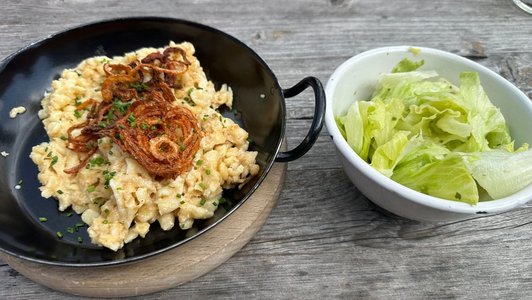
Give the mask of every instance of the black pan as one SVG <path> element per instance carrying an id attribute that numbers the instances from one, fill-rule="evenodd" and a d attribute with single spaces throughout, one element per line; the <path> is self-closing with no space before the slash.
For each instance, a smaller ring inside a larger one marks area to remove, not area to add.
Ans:
<path id="1" fill-rule="evenodd" d="M 290 89 L 282 89 L 272 71 L 256 53 L 240 41 L 216 29 L 188 21 L 167 18 L 144 17 L 119 19 L 85 25 L 59 33 L 25 47 L 4 60 L 0 66 L 0 150 L 11 153 L 7 158 L 0 157 L 0 250 L 22 259 L 51 265 L 72 266 L 104 266 L 136 261 L 176 247 L 200 235 L 217 224 L 234 211 L 256 190 L 267 174 L 274 162 L 287 162 L 298 158 L 308 151 L 317 138 L 322 127 L 325 108 L 325 97 L 320 80 L 309 76 Z M 168 44 L 171 39 L 176 42 L 187 41 L 194 43 L 198 57 L 208 77 L 218 87 L 225 82 L 232 87 L 234 94 L 234 110 L 221 112 L 236 121 L 249 132 L 252 143 L 251 150 L 258 151 L 257 160 L 261 168 L 261 173 L 241 189 L 225 191 L 223 197 L 229 200 L 224 207 L 220 207 L 213 218 L 203 221 L 196 221 L 193 231 L 183 231 L 177 228 L 165 232 L 154 223 L 145 239 L 138 238 L 117 252 L 91 244 L 84 226 L 72 235 L 64 230 L 81 221 L 78 215 L 70 211 L 58 212 L 56 199 L 43 199 L 38 189 L 40 185 L 37 178 L 38 170 L 29 157 L 31 147 L 49 139 L 37 114 L 43 95 L 63 69 L 75 67 L 83 59 L 97 55 L 116 56 L 144 47 L 160 47 Z M 288 152 L 279 152 L 285 131 L 286 119 L 285 99 L 298 94 L 310 86 L 315 94 L 315 114 L 309 133 L 300 145 Z M 10 108 L 23 105 L 28 111 L 14 119 L 8 117 Z M 39 222 L 39 216 L 47 216 L 48 222 Z M 57 231 L 64 232 L 60 240 L 56 235 Z M 84 241 L 79 244 L 78 235 Z M 20 189 L 14 189 L 20 183 Z"/>

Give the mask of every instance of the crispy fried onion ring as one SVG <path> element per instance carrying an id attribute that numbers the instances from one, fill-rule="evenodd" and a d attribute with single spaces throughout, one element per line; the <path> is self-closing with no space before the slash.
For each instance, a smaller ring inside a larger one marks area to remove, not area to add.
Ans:
<path id="1" fill-rule="evenodd" d="M 176 47 L 169 47 L 163 53 L 157 52 L 151 53 L 141 61 L 137 61 L 129 65 L 115 64 L 104 64 L 106 76 L 101 89 L 103 101 L 99 103 L 90 98 L 77 107 L 78 110 L 90 108 L 86 121 L 70 127 L 67 132 L 68 136 L 67 149 L 88 154 L 77 166 L 63 171 L 69 174 L 75 174 L 85 167 L 90 158 L 98 150 L 97 139 L 109 136 L 122 150 L 130 155 L 150 173 L 160 178 L 174 178 L 191 167 L 193 158 L 199 148 L 202 135 L 197 119 L 191 111 L 184 107 L 171 105 L 175 100 L 172 88 L 181 87 L 178 76 L 186 71 L 190 64 L 183 49 Z"/>
<path id="2" fill-rule="evenodd" d="M 117 145 L 124 151 L 130 154 L 135 160 L 139 162 L 151 173 L 164 178 L 174 177 L 188 169 L 200 145 L 201 137 L 195 116 L 187 108 L 175 107 L 166 102 L 150 101 L 138 101 L 132 104 L 127 116 L 117 121 L 110 136 Z M 135 126 L 131 125 L 131 120 L 135 120 Z"/>

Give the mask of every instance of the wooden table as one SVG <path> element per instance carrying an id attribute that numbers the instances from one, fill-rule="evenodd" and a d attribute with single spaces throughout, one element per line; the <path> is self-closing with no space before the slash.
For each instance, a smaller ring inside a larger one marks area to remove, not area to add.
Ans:
<path id="1" fill-rule="evenodd" d="M 526 205 L 511 212 L 485 217 L 473 217 L 464 221 L 440 224 L 425 224 L 394 217 L 371 204 L 348 180 L 337 161 L 332 143 L 325 128 L 316 144 L 306 156 L 289 164 L 285 187 L 278 204 L 264 227 L 246 247 L 217 269 L 185 285 L 153 295 L 152 298 L 185 299 L 208 298 L 386 298 L 526 298 L 532 296 L 532 205 Z M 334 69 L 347 58 L 368 49 L 389 45 L 414 45 L 438 48 L 468 57 L 499 73 L 532 97 L 532 16 L 520 10 L 509 0 L 448 0 L 434 1 L 412 0 L 383 0 L 201 1 L 35 0 L 4 0 L 0 12 L 0 59 L 21 47 L 57 31 L 88 22 L 124 16 L 156 15 L 188 19 L 216 27 L 238 38 L 255 50 L 271 67 L 284 87 L 289 87 L 307 75 L 317 76 L 325 83 Z M 0 299 L 64 299 L 70 297 L 33 283 L 0 261 Z M 311 122 L 313 107 L 312 94 L 308 92 L 288 102 L 288 142 L 293 146 L 303 138 Z"/>

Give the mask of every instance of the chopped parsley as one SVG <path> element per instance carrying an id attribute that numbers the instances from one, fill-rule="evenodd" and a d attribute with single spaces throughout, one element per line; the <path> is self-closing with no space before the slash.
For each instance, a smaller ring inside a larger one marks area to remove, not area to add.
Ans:
<path id="1" fill-rule="evenodd" d="M 101 206 L 107 202 L 107 199 L 103 197 L 97 197 L 92 200 L 93 203 L 99 206 Z"/>
<path id="2" fill-rule="evenodd" d="M 98 146 L 93 142 L 95 141 L 92 141 L 88 142 L 85 146 L 85 147 L 87 150 L 91 150 L 95 148 L 96 147 Z"/>
<path id="3" fill-rule="evenodd" d="M 85 223 L 79 222 L 75 224 L 75 227 L 80 228 L 80 227 L 84 227 L 86 225 L 84 224 Z"/>
<path id="4" fill-rule="evenodd" d="M 78 243 L 82 243 L 83 242 L 83 238 L 80 236 L 78 236 L 77 239 Z"/>
<path id="5" fill-rule="evenodd" d="M 110 181 L 116 174 L 116 172 L 114 171 L 110 172 L 106 170 L 104 172 L 103 170 L 104 182 L 104 186 L 107 187 L 109 186 L 110 182 Z"/>
<path id="6" fill-rule="evenodd" d="M 94 192 L 96 188 L 95 185 L 91 185 L 87 187 L 87 192 L 90 193 Z"/>
<path id="7" fill-rule="evenodd" d="M 102 221 L 103 224 L 107 224 L 110 222 L 106 219 Z"/>
<path id="8" fill-rule="evenodd" d="M 140 128 L 143 130 L 147 130 L 148 129 L 148 125 L 147 124 L 143 122 L 142 124 L 141 122 Z"/>
<path id="9" fill-rule="evenodd" d="M 210 169 L 206 169 L 205 172 L 207 175 L 211 175 L 211 170 Z"/>
<path id="10" fill-rule="evenodd" d="M 176 198 L 180 198 L 183 196 L 179 193 L 177 193 L 176 196 Z"/>
<path id="11" fill-rule="evenodd" d="M 82 111 L 76 110 L 74 112 L 74 116 L 79 119 L 80 118 L 82 117 L 83 113 Z"/>
<path id="12" fill-rule="evenodd" d="M 123 115 L 125 114 L 131 104 L 131 102 L 123 102 L 119 99 L 115 98 L 112 103 L 112 107 L 118 111 Z"/>
<path id="13" fill-rule="evenodd" d="M 59 231 L 57 231 L 56 234 L 57 237 L 61 239 L 62 237 L 63 239 L 63 234 Z"/>
<path id="14" fill-rule="evenodd" d="M 206 202 L 206 199 L 202 198 L 199 204 L 201 205 L 199 206 L 203 206 Z"/>
<path id="15" fill-rule="evenodd" d="M 63 134 L 60 138 L 60 139 L 65 141 L 69 139 L 65 136 Z"/>
<path id="16" fill-rule="evenodd" d="M 74 228 L 72 227 L 67 227 L 67 232 L 71 234 L 75 233 L 74 232 Z"/>
<path id="17" fill-rule="evenodd" d="M 64 193 L 63 191 L 59 189 L 58 191 L 57 189 L 57 193 L 61 195 Z"/>
<path id="18" fill-rule="evenodd" d="M 58 161 L 58 156 L 54 156 L 51 158 L 50 167 L 51 167 L 57 163 Z"/>
<path id="19" fill-rule="evenodd" d="M 217 206 L 219 205 L 215 202 L 212 202 L 212 205 L 216 207 Z"/>
<path id="20" fill-rule="evenodd" d="M 200 182 L 199 185 L 200 188 L 204 190 L 206 187 L 204 183 L 202 182 Z"/>
<path id="21" fill-rule="evenodd" d="M 197 160 L 196 162 L 196 166 L 201 166 L 202 165 L 204 161 L 200 159 L 201 160 Z"/>
<path id="22" fill-rule="evenodd" d="M 128 116 L 127 120 L 130 126 L 130 127 L 135 128 L 136 126 L 136 119 L 133 113 L 132 113 Z"/>
<path id="23" fill-rule="evenodd" d="M 191 98 L 190 93 L 186 92 L 188 93 L 188 96 L 186 96 L 182 99 L 185 101 L 191 106 L 195 106 L 196 105 L 194 101 Z M 191 93 L 192 88 L 188 90 L 190 91 Z"/>
<path id="24" fill-rule="evenodd" d="M 180 204 L 184 204 L 186 202 L 182 200 L 181 202 L 180 200 Z"/>
<path id="25" fill-rule="evenodd" d="M 223 204 L 227 202 L 227 200 L 226 199 L 222 197 L 223 198 L 220 198 L 218 202 L 220 203 L 218 204 Z"/>
<path id="26" fill-rule="evenodd" d="M 45 217 L 39 217 L 39 221 L 42 222 L 47 222 L 48 219 Z"/>
<path id="27" fill-rule="evenodd" d="M 130 83 L 130 88 L 132 88 L 136 90 L 137 92 L 141 92 L 145 91 L 148 87 L 145 83 Z"/>
<path id="28" fill-rule="evenodd" d="M 101 166 L 102 165 L 106 162 L 104 158 L 102 156 L 98 156 L 89 160 L 89 163 L 91 167 L 97 166 Z"/>
<path id="29" fill-rule="evenodd" d="M 66 215 L 68 217 L 70 217 L 74 214 L 72 212 L 68 212 Z"/>

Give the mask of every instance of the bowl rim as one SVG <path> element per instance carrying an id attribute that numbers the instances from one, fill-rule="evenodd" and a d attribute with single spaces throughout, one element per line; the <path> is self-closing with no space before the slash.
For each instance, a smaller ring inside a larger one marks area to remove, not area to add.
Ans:
<path id="1" fill-rule="evenodd" d="M 499 81 L 508 89 L 520 96 L 516 100 L 523 102 L 532 110 L 532 101 L 519 89 L 503 77 L 490 69 L 480 64 L 461 56 L 446 51 L 425 47 L 402 45 L 404 46 L 391 46 L 376 48 L 362 52 L 348 59 L 338 66 L 329 78 L 325 87 L 327 102 L 327 106 L 325 119 L 327 130 L 337 149 L 347 160 L 365 176 L 376 182 L 380 186 L 390 192 L 396 193 L 404 198 L 421 205 L 448 212 L 466 214 L 479 214 L 503 212 L 521 205 L 531 200 L 532 185 L 504 198 L 483 202 L 472 205 L 462 202 L 449 200 L 427 195 L 409 188 L 383 175 L 358 156 L 355 151 L 351 148 L 341 134 L 336 124 L 333 111 L 334 103 L 333 95 L 339 80 L 352 66 L 362 60 L 369 59 L 382 54 L 397 53 L 412 54 L 412 49 L 418 50 L 422 53 L 427 53 L 449 59 L 477 71 L 482 71 L 485 75 L 490 76 Z"/>
<path id="2" fill-rule="evenodd" d="M 16 258 L 31 262 L 49 266 L 70 267 L 74 268 L 79 267 L 112 267 L 125 264 L 135 263 L 147 259 L 176 248 L 202 235 L 223 221 L 248 200 L 260 186 L 271 170 L 278 154 L 281 150 L 282 144 L 285 138 L 286 130 L 286 101 L 279 82 L 274 72 L 258 53 L 242 41 L 231 35 L 219 29 L 200 23 L 184 19 L 178 18 L 154 16 L 132 16 L 130 17 L 120 17 L 104 19 L 86 23 L 82 23 L 48 35 L 35 41 L 29 43 L 8 55 L 0 61 L 0 73 L 4 72 L 4 70 L 13 59 L 44 44 L 62 36 L 78 30 L 85 30 L 92 27 L 106 25 L 106 24 L 115 25 L 127 22 L 133 22 L 142 21 L 175 24 L 182 24 L 199 28 L 203 30 L 210 31 L 234 42 L 244 49 L 260 63 L 271 76 L 276 88 L 280 91 L 280 95 L 284 101 L 280 101 L 282 118 L 281 119 L 280 137 L 272 152 L 272 158 L 266 162 L 262 173 L 246 195 L 224 215 L 192 236 L 179 241 L 168 246 L 139 255 L 118 260 L 90 262 L 81 263 L 49 260 L 41 258 L 33 257 L 11 251 L 0 246 L 0 251 Z"/>

